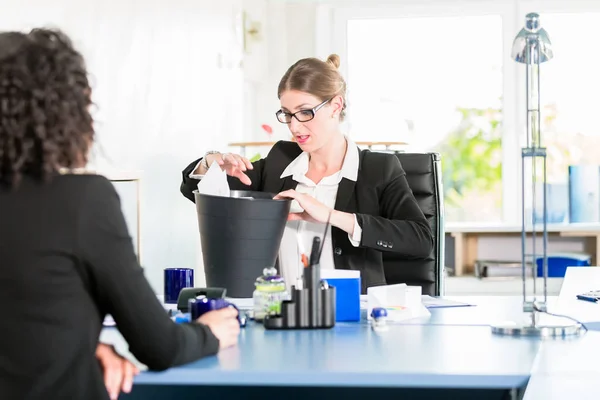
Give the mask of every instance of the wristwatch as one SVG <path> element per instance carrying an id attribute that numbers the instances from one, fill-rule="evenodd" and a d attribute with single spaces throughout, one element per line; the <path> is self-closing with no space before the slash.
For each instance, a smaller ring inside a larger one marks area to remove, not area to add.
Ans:
<path id="1" fill-rule="evenodd" d="M 207 151 L 204 156 L 202 160 L 201 165 L 205 167 L 206 170 L 210 169 L 209 168 L 209 166 L 207 162 L 207 158 L 206 157 L 211 154 L 218 154 L 221 152 L 217 151 Z"/>

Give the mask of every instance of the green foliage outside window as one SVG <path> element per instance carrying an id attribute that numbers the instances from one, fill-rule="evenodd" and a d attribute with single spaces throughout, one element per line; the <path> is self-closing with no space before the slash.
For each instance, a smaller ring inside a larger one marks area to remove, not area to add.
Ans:
<path id="1" fill-rule="evenodd" d="M 434 150 L 442 155 L 442 173 L 446 206 L 450 208 L 457 208 L 466 207 L 465 201 L 468 196 L 474 197 L 485 193 L 492 194 L 494 208 L 500 208 L 501 204 L 502 158 L 502 113 L 500 109 L 493 109 L 459 108 L 461 119 L 457 127 Z M 464 210 L 462 214 L 469 215 L 468 210 Z"/>

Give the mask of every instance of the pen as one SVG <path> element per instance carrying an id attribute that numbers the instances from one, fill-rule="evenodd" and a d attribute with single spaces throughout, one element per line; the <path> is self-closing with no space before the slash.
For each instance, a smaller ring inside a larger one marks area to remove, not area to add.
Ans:
<path id="1" fill-rule="evenodd" d="M 587 296 L 583 295 L 576 295 L 577 299 L 590 302 L 594 302 L 594 303 L 598 302 L 598 298 L 594 297 Z"/>
<path id="2" fill-rule="evenodd" d="M 304 269 L 309 266 L 309 259 L 306 253 L 304 246 L 303 240 L 300 232 L 302 225 L 300 225 L 296 233 L 296 238 L 297 242 L 298 250 L 300 254 L 300 260 L 301 268 L 298 270 L 296 278 L 296 288 L 301 290 L 304 286 L 304 277 L 303 279 Z M 299 223 L 302 224 L 302 222 Z"/>

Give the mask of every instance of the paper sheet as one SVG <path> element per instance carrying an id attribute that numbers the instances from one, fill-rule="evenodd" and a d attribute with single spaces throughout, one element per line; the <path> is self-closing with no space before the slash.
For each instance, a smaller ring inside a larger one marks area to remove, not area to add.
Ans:
<path id="1" fill-rule="evenodd" d="M 203 194 L 226 197 L 230 197 L 230 190 L 228 185 L 226 172 L 214 161 L 204 176 L 199 182 L 197 186 L 199 193 Z"/>
<path id="2" fill-rule="evenodd" d="M 473 306 L 473 304 L 466 303 L 437 297 L 433 297 L 428 295 L 422 295 L 422 302 L 425 307 L 430 308 L 439 308 L 462 307 L 466 307 Z"/>

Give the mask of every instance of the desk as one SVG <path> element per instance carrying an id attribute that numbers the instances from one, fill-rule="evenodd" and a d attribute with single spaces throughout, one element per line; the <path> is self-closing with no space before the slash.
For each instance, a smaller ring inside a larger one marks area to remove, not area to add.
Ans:
<path id="1" fill-rule="evenodd" d="M 133 399 L 137 388 L 147 387 L 153 390 L 172 390 L 181 396 L 194 390 L 196 396 L 204 390 L 225 390 L 225 386 L 249 389 L 256 387 L 295 388 L 286 392 L 286 400 L 290 400 L 288 393 L 300 393 L 313 399 L 354 393 L 357 397 L 385 393 L 384 398 L 397 398 L 399 394 L 411 393 L 419 398 L 435 398 L 441 394 L 427 391 L 443 389 L 447 398 L 463 398 L 470 392 L 462 392 L 454 397 L 448 390 L 468 389 L 478 394 L 468 398 L 491 398 L 488 393 L 473 391 L 503 389 L 517 399 L 530 378 L 533 384 L 527 389 L 527 398 L 538 399 L 537 391 L 548 392 L 546 383 L 551 378 L 567 390 L 572 385 L 585 383 L 590 388 L 597 387 L 596 379 L 600 374 L 600 332 L 588 332 L 584 337 L 571 340 L 542 341 L 538 339 L 494 336 L 488 324 L 501 320 L 513 320 L 521 315 L 521 297 L 496 297 L 460 298 L 479 305 L 475 307 L 431 309 L 431 318 L 411 320 L 391 326 L 389 331 L 379 334 L 372 331 L 367 323 L 338 323 L 334 329 L 322 331 L 265 331 L 260 325 L 252 325 L 243 330 L 238 347 L 224 351 L 217 356 L 159 373 L 143 372 L 136 378 Z M 574 300 L 571 294 L 600 285 L 600 268 L 569 268 L 560 297 L 549 299 L 550 311 L 568 313 L 586 321 L 600 321 L 600 305 Z M 103 340 L 115 343 L 119 352 L 126 346 L 116 329 L 104 329 Z M 327 393 L 326 397 L 319 397 L 318 393 Z"/>
<path id="2" fill-rule="evenodd" d="M 532 369 L 531 379 L 524 397 L 526 400 L 549 399 L 597 399 L 600 392 L 600 331 L 588 331 L 584 337 L 573 340 L 543 341 Z M 565 280 L 558 299 L 556 312 L 566 314 L 582 321 L 600 321 L 600 304 L 581 301 L 576 299 L 575 295 L 589 290 L 600 288 L 600 268 L 569 268 L 566 273 Z"/>
<path id="3" fill-rule="evenodd" d="M 506 391 L 523 389 L 528 381 L 531 367 L 540 346 L 537 340 L 517 340 L 493 336 L 488 327 L 407 325 L 394 325 L 384 334 L 375 334 L 367 324 L 339 324 L 332 330 L 318 331 L 266 331 L 259 325 L 250 325 L 242 333 L 239 346 L 222 352 L 216 356 L 163 372 L 144 372 L 136 378 L 135 385 L 169 386 L 177 390 L 176 386 L 215 386 L 233 386 L 250 388 L 258 385 L 290 389 L 303 388 L 319 392 L 323 389 L 368 389 L 370 394 L 383 393 L 377 390 L 437 389 L 502 390 Z M 466 350 L 460 343 L 468 343 L 470 350 Z"/>
<path id="4" fill-rule="evenodd" d="M 575 376 L 571 375 L 561 376 L 560 377 L 552 376 L 535 375 L 531 377 L 524 396 L 524 400 L 563 400 L 567 399 L 586 400 L 597 400 L 600 392 L 600 379 L 597 374 L 583 374 L 585 375 L 578 374 Z"/>
<path id="5" fill-rule="evenodd" d="M 473 272 L 475 263 L 477 259 L 478 239 L 483 236 L 492 237 L 521 237 L 521 226 L 513 225 L 506 225 L 446 223 L 445 228 L 445 232 L 453 237 L 455 242 L 455 253 L 454 264 L 456 277 L 464 274 Z M 592 265 L 597 265 L 600 261 L 600 224 L 596 223 L 574 223 L 570 224 L 547 224 L 548 237 L 568 237 L 581 238 L 585 240 L 584 248 L 586 253 L 592 254 Z M 535 227 L 540 236 L 541 225 Z"/>
<path id="6" fill-rule="evenodd" d="M 455 398 L 490 396 L 500 390 L 517 392 L 525 387 L 540 344 L 537 339 L 517 339 L 494 336 L 487 325 L 471 326 L 483 310 L 477 307 L 432 310 L 433 320 L 394 325 L 386 332 L 379 334 L 372 331 L 367 323 L 338 323 L 334 329 L 321 331 L 266 331 L 259 325 L 251 324 L 242 333 L 239 346 L 225 351 L 214 357 L 162 372 L 144 372 L 135 379 L 136 387 L 148 386 L 140 392 L 146 397 L 149 392 L 162 391 L 160 396 L 186 396 L 181 386 L 185 386 L 187 393 L 199 394 L 205 387 L 218 393 L 219 386 L 233 386 L 251 389 L 259 385 L 297 390 L 317 390 L 326 394 L 331 389 L 352 391 L 358 397 L 367 395 L 359 389 L 367 389 L 370 395 L 377 393 L 378 398 L 396 398 L 400 394 L 416 395 L 411 390 L 419 390 L 419 396 L 423 396 L 423 391 L 442 390 L 470 390 L 459 394 Z M 123 353 L 124 343 L 115 329 L 105 329 L 101 340 L 115 343 L 117 350 Z M 520 302 L 507 297 L 519 313 Z M 431 399 L 440 396 L 439 391 L 430 393 Z M 510 310 L 502 319 L 510 318 L 514 310 Z M 304 392 L 314 398 L 315 392 Z M 451 314 L 444 322 L 444 314 Z M 173 391 L 165 392 L 168 386 Z M 474 315 L 469 321 L 468 314 Z M 395 389 L 393 393 L 385 391 Z"/>

